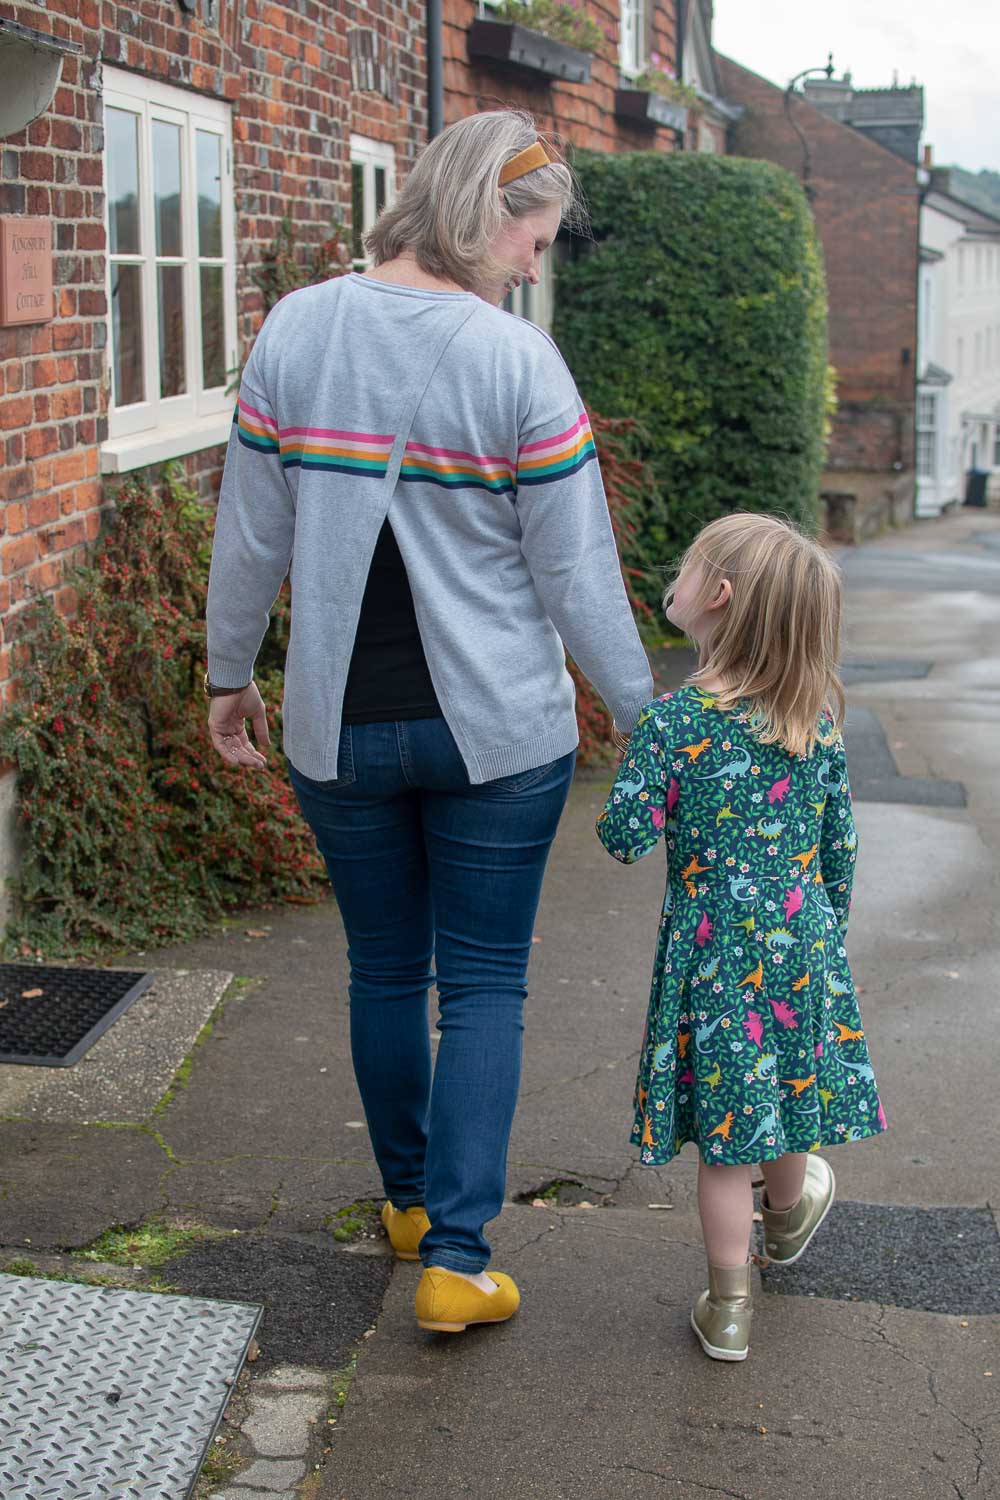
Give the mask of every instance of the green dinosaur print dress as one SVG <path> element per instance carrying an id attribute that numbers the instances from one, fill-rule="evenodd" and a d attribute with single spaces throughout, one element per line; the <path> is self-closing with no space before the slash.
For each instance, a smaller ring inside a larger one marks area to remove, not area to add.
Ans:
<path id="1" fill-rule="evenodd" d="M 652 702 L 643 710 L 596 830 L 615 859 L 632 864 L 666 838 L 668 877 L 635 1096 L 634 1140 L 646 1165 L 662 1165 L 693 1140 L 707 1163 L 748 1164 L 874 1135 L 886 1128 L 844 945 L 857 845 L 842 737 L 830 725 L 810 756 L 794 757 L 778 745 L 763 745 L 753 736 L 749 708 L 721 711 L 703 691 L 690 685 Z"/>

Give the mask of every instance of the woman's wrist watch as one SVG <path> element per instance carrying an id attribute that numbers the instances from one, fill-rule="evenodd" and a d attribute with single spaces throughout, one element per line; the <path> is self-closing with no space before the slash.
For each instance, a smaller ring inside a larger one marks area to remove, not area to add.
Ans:
<path id="1" fill-rule="evenodd" d="M 208 671 L 205 671 L 203 683 L 205 695 L 210 698 L 242 694 L 250 684 L 249 682 L 242 687 L 234 688 L 221 687 L 211 683 Z"/>

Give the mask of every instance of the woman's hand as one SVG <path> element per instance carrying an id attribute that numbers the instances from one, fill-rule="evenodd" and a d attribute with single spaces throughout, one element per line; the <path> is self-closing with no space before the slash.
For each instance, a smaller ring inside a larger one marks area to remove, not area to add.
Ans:
<path id="1" fill-rule="evenodd" d="M 243 765 L 255 770 L 266 766 L 266 759 L 251 742 L 246 729 L 246 720 L 251 718 L 257 744 L 265 747 L 270 745 L 266 709 L 255 682 L 251 682 L 241 693 L 215 697 L 211 700 L 208 723 L 213 745 L 227 765 Z"/>

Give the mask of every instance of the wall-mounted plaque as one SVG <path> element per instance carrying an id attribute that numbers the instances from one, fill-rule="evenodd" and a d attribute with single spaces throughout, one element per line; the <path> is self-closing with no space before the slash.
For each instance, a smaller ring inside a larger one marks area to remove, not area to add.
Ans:
<path id="1" fill-rule="evenodd" d="M 53 280 L 53 227 L 50 219 L 0 215 L 0 325 L 5 326 L 51 321 L 54 316 Z"/>

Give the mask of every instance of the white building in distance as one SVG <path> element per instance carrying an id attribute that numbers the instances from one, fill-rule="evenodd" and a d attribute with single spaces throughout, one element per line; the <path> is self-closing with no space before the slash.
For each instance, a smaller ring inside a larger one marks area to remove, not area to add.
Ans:
<path id="1" fill-rule="evenodd" d="M 934 169 L 922 203 L 920 231 L 921 253 L 919 294 L 918 375 L 916 420 L 917 516 L 932 516 L 987 485 L 993 493 L 1000 485 L 1000 220 L 952 195 L 947 171 Z M 969 480 L 977 472 L 991 477 Z"/>

